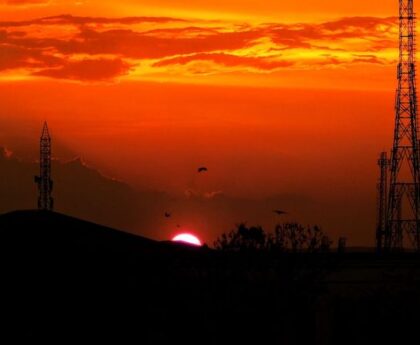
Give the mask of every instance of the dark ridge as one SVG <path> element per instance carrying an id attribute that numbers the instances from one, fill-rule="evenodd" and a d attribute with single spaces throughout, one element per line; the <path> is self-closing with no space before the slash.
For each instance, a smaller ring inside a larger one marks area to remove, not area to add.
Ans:
<path id="1" fill-rule="evenodd" d="M 118 251 L 141 249 L 147 247 L 155 247 L 160 244 L 156 241 L 110 228 L 62 214 L 53 212 L 33 210 L 26 211 L 16 211 L 0 215 L 0 239 L 2 243 L 8 242 L 8 245 L 18 244 L 28 246 L 39 247 L 45 249 L 49 247 L 57 249 L 61 247 L 77 249 L 77 248 L 106 249 Z"/>
<path id="2" fill-rule="evenodd" d="M 85 255 L 84 259 L 88 262 L 103 255 L 104 260 L 111 256 L 118 255 L 117 260 L 126 260 L 127 256 L 136 257 L 147 255 L 163 257 L 175 254 L 179 255 L 200 252 L 201 248 L 168 241 L 157 241 L 147 238 L 55 212 L 31 210 L 16 211 L 0 215 L 0 249 L 4 252 L 22 252 L 24 258 L 36 254 L 35 258 L 48 257 L 60 258 L 66 260 L 71 257 Z"/>
<path id="3" fill-rule="evenodd" d="M 1 309 L 0 314 L 6 321 L 0 325 L 0 339 L 31 340 L 61 341 L 83 339 L 99 340 L 117 336 L 119 342 L 131 336 L 146 342 L 150 334 L 154 335 L 153 327 L 157 324 L 154 308 L 167 308 L 168 299 L 173 292 L 167 282 L 176 283 L 171 272 L 182 272 L 179 266 L 188 267 L 190 262 L 195 262 L 202 249 L 170 243 L 159 242 L 54 212 L 28 210 L 11 212 L 0 216 L 0 301 Z M 143 318 L 151 319 L 142 325 Z"/>

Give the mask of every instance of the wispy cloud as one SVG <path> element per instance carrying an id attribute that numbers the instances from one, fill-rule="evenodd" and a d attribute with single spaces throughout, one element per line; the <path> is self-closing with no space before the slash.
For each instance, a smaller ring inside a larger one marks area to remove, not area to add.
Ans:
<path id="1" fill-rule="evenodd" d="M 271 60 L 263 57 L 253 57 L 241 56 L 223 53 L 198 53 L 200 54 L 195 54 L 160 60 L 152 66 L 161 67 L 177 64 L 180 65 L 185 65 L 191 62 L 198 61 L 209 61 L 216 64 L 228 67 L 249 67 L 254 68 L 257 70 L 273 70 L 277 68 L 290 67 L 295 63 L 291 61 L 283 61 L 275 59 Z"/>
<path id="2" fill-rule="evenodd" d="M 130 69 L 130 65 L 120 59 L 86 59 L 78 61 L 65 61 L 57 68 L 52 68 L 44 69 L 34 73 L 35 75 L 44 76 L 55 78 L 86 81 L 94 81 L 109 80 L 121 75 L 128 73 Z"/>

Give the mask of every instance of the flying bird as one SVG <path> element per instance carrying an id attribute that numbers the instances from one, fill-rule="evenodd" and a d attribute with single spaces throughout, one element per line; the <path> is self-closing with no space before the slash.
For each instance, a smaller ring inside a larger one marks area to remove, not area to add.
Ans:
<path id="1" fill-rule="evenodd" d="M 208 172 L 208 168 L 206 167 L 201 167 L 198 169 L 198 173 L 207 172 Z"/>
<path id="2" fill-rule="evenodd" d="M 274 210 L 273 212 L 277 214 L 278 215 L 282 215 L 289 214 L 287 212 L 280 210 Z"/>
<path id="3" fill-rule="evenodd" d="M 170 218 L 171 217 L 171 213 L 167 212 L 165 212 L 165 216 L 166 218 Z"/>

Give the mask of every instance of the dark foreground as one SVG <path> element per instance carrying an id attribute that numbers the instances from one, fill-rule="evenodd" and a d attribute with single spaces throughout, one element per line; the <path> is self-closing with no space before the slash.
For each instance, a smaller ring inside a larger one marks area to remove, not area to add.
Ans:
<path id="1" fill-rule="evenodd" d="M 420 257 L 411 254 L 382 257 L 367 253 L 330 254 L 326 255 L 246 254 L 226 254 L 204 249 L 192 248 L 157 242 L 134 236 L 58 214 L 34 212 L 17 212 L 0 216 L 0 252 L 1 284 L 0 311 L 1 315 L 0 338 L 4 344 L 31 340 L 59 344 L 70 341 L 77 343 L 94 343 L 106 341 L 117 344 L 332 344 L 408 344 L 419 336 L 420 314 Z"/>

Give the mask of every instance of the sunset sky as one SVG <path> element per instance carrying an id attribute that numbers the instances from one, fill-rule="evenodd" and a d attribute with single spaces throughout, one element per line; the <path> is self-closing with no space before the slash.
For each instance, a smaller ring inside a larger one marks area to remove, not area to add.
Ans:
<path id="1" fill-rule="evenodd" d="M 243 199 L 263 200 L 280 195 L 288 195 L 297 200 L 291 216 L 294 220 L 319 224 L 336 236 L 345 235 L 357 245 L 374 243 L 376 160 L 380 151 L 391 148 L 394 91 L 396 86 L 398 0 L 344 1 L 316 0 L 287 1 L 279 0 L 162 0 L 146 1 L 124 0 L 0 0 L 0 142 L 18 155 L 37 159 L 31 143 L 38 137 L 42 120 L 48 120 L 55 142 L 55 158 L 64 160 L 77 156 L 106 175 L 126 182 L 138 189 L 156 190 L 187 198 L 193 193 L 206 199 L 218 194 Z M 193 222 L 190 226 L 206 240 L 227 229 L 201 229 Z M 206 177 L 196 177 L 196 167 L 208 164 L 210 172 Z M 169 237 L 169 229 L 156 229 L 156 238 Z M 307 212 L 304 205 L 308 200 L 317 205 L 316 212 Z M 247 220 L 247 211 L 239 221 Z M 251 221 L 265 223 L 264 218 Z M 129 229 L 141 233 L 143 229 Z"/>

